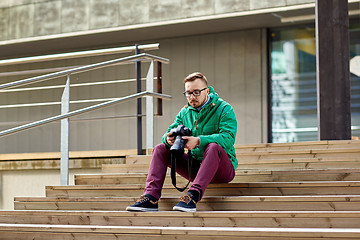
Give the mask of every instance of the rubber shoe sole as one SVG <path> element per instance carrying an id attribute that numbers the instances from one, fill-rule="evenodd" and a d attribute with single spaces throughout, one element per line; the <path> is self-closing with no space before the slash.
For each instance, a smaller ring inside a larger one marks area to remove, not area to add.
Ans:
<path id="1" fill-rule="evenodd" d="M 128 206 L 126 209 L 126 211 L 130 211 L 145 212 L 157 212 L 158 210 L 158 208 L 152 208 L 136 207 Z"/>
<path id="2" fill-rule="evenodd" d="M 189 212 L 196 212 L 196 208 L 187 208 L 178 206 L 174 206 L 173 209 L 174 211 Z"/>

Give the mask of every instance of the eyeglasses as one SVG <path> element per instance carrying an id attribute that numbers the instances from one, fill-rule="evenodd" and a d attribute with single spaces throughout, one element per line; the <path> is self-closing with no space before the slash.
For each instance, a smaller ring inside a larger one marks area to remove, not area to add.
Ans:
<path id="1" fill-rule="evenodd" d="M 196 97 L 200 96 L 202 91 L 203 91 L 208 88 L 206 87 L 200 90 L 194 90 L 193 92 L 189 92 L 187 91 L 183 92 L 184 96 L 188 98 L 192 95 Z"/>

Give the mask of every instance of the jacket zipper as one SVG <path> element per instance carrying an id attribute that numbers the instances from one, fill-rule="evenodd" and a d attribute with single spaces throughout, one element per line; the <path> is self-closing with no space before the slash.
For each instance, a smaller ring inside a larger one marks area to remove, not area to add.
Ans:
<path id="1" fill-rule="evenodd" d="M 198 128 L 197 127 L 199 116 L 199 115 L 198 113 L 197 119 L 195 124 L 195 128 L 197 131 Z"/>
<path id="2" fill-rule="evenodd" d="M 195 125 L 195 129 L 197 130 L 198 129 L 197 126 L 200 114 L 200 112 L 204 109 L 202 108 L 198 113 L 198 114 Z M 215 106 L 215 103 L 211 103 L 211 106 Z"/>

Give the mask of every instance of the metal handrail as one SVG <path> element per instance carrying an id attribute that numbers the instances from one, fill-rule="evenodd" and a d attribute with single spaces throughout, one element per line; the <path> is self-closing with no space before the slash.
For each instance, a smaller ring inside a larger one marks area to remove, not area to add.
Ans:
<path id="1" fill-rule="evenodd" d="M 12 108 L 29 107 L 58 105 L 62 104 L 61 101 L 59 102 L 52 102 L 30 103 L 25 103 L 4 105 L 0 105 L 0 109 Z M 137 80 L 135 79 L 124 79 L 122 80 L 116 80 L 97 82 L 82 83 L 76 84 L 70 84 L 70 87 L 77 87 L 92 86 L 99 85 L 114 84 L 118 83 L 133 82 Z M 0 90 L 0 93 L 16 92 L 25 91 L 46 90 L 51 89 L 58 89 L 66 87 L 66 85 L 53 85 L 51 86 L 38 87 L 28 88 L 20 88 Z M 116 98 L 107 98 L 103 99 L 91 99 L 75 100 L 69 102 L 71 103 L 77 104 L 81 103 L 102 102 L 115 99 Z M 141 78 L 141 80 L 146 80 L 146 78 Z"/>
<path id="2" fill-rule="evenodd" d="M 64 114 L 62 114 L 34 122 L 20 126 L 5 130 L 0 132 L 0 137 L 2 137 L 8 135 L 25 130 L 35 127 L 39 126 L 56 121 L 57 121 L 78 115 L 95 110 L 100 108 L 107 107 L 114 104 L 119 103 L 123 101 L 126 101 L 146 96 L 151 96 L 163 99 L 171 99 L 172 97 L 168 95 L 151 92 L 145 91 L 144 92 L 133 94 L 125 97 L 113 99 L 113 100 L 80 109 Z"/>
<path id="3" fill-rule="evenodd" d="M 12 59 L 0 60 L 0 66 L 3 66 L 17 64 L 31 63 L 33 62 L 50 61 L 64 59 L 68 59 L 75 58 L 95 56 L 110 54 L 116 54 L 129 52 L 133 52 L 137 48 L 141 50 L 154 50 L 159 49 L 159 42 L 154 44 L 147 44 L 135 46 L 120 47 L 114 48 L 91 50 L 75 52 L 54 54 L 38 56 L 20 58 Z"/>
<path id="4" fill-rule="evenodd" d="M 65 70 L 36 77 L 29 78 L 13 82 L 2 84 L 0 85 L 0 89 L 7 89 L 15 87 L 20 86 L 36 83 L 49 80 L 55 78 L 88 71 L 102 68 L 123 63 L 130 63 L 136 60 L 153 60 L 164 63 L 168 63 L 170 60 L 153 55 L 145 53 L 135 55 L 107 61 L 102 62 L 88 65 L 75 68 L 69 70 Z"/>
<path id="5" fill-rule="evenodd" d="M 37 103 L 21 104 L 17 104 L 5 105 L 1 106 L 0 104 L 0 109 L 13 108 L 30 107 L 47 106 L 60 105 L 62 104 L 61 100 L 60 102 L 51 102 Z M 118 98 L 103 98 L 101 99 L 93 99 L 75 100 L 69 102 L 72 104 L 81 104 L 86 103 L 103 102 L 111 100 L 116 99 Z"/>
<path id="6" fill-rule="evenodd" d="M 106 81 L 95 82 L 85 83 L 71 84 L 70 87 L 77 87 L 90 86 L 99 85 L 112 84 L 126 82 L 133 82 L 137 80 L 133 78 L 133 79 L 112 80 Z M 8 89 L 0 90 L 0 93 L 12 92 L 29 91 L 41 90 L 54 89 L 61 89 L 65 87 L 65 85 L 50 85 L 52 86 L 33 87 L 32 88 Z M 143 78 L 140 80 L 144 80 L 147 78 Z"/>

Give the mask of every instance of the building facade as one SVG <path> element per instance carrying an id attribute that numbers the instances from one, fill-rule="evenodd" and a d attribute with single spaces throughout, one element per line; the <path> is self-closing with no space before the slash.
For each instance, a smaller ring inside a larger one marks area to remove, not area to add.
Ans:
<path id="1" fill-rule="evenodd" d="M 169 65 L 163 65 L 163 93 L 173 96 L 171 101 L 164 101 L 164 116 L 155 116 L 154 140 L 157 144 L 179 110 L 187 102 L 183 95 L 183 77 L 194 71 L 203 72 L 220 96 L 234 107 L 238 122 L 236 144 L 303 141 L 317 140 L 315 50 L 315 0 L 269 0 L 265 1 L 245 0 L 200 0 L 196 1 L 182 0 L 75 0 L 5 0 L 0 2 L 0 56 L 2 60 L 23 57 L 152 43 L 160 43 L 160 49 L 148 52 L 171 60 Z M 122 117 L 136 114 L 136 100 L 75 117 L 70 124 L 70 151 L 125 149 L 136 149 L 136 119 Z M 33 121 L 60 114 L 60 105 L 6 108 L 12 105 L 27 103 L 52 102 L 60 101 L 62 89 L 32 90 L 28 92 L 0 92 L 0 104 L 6 107 L 0 108 L 0 131 L 29 121 Z M 60 123 L 54 123 L 0 138 L 0 153 L 41 152 L 58 152 L 60 144 Z M 35 76 L 36 72 L 29 71 L 43 69 L 56 69 L 69 66 L 79 66 L 125 56 L 130 54 L 118 54 L 71 59 L 0 66 L 0 84 Z M 136 92 L 136 85 L 133 81 L 125 83 L 71 88 L 71 100 L 108 98 L 125 96 Z M 135 67 L 130 65 L 113 67 L 76 75 L 71 78 L 71 84 L 135 78 Z M 349 0 L 351 59 L 360 54 L 359 17 L 360 1 Z M 352 92 L 352 134 L 356 139 L 360 134 L 360 82 L 357 74 L 351 74 Z M 65 85 L 65 77 L 30 86 Z M 72 111 L 90 104 L 71 104 Z M 143 76 L 148 65 L 143 64 Z"/>

